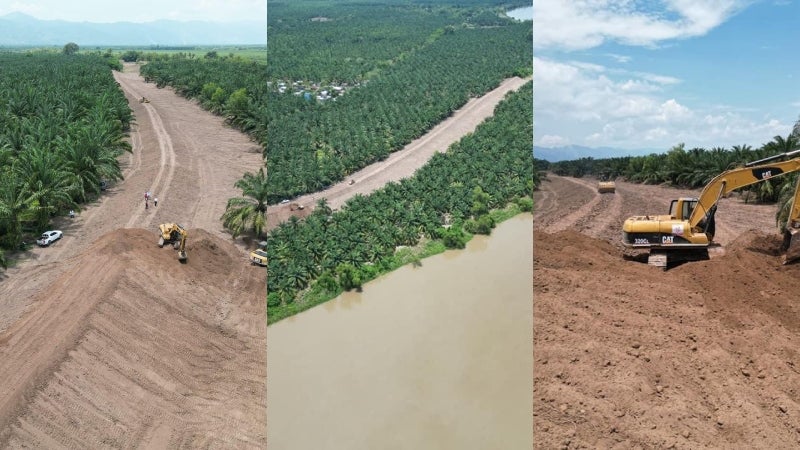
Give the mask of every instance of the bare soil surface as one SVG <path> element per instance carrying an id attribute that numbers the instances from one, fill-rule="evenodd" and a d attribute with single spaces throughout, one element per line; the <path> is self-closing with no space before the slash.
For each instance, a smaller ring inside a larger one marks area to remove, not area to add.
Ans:
<path id="1" fill-rule="evenodd" d="M 242 194 L 232 185 L 245 173 L 262 165 L 260 146 L 170 89 L 144 83 L 136 65 L 126 64 L 123 72 L 114 74 L 127 96 L 137 120 L 131 133 L 132 154 L 122 158 L 125 178 L 72 219 L 57 219 L 54 228 L 64 230 L 64 238 L 48 248 L 36 248 L 26 252 L 17 266 L 0 275 L 0 448 L 81 448 L 263 448 L 266 437 L 266 278 L 263 269 L 249 265 L 244 244 L 232 241 L 219 222 L 228 198 Z M 178 222 L 189 230 L 187 264 L 179 264 L 175 249 L 157 247 L 157 225 L 166 222 Z M 158 207 L 143 204 L 146 190 L 159 199 Z M 150 103 L 138 102 L 143 95 Z"/>
<path id="2" fill-rule="evenodd" d="M 467 134 L 473 132 L 480 123 L 492 116 L 496 106 L 508 93 L 516 90 L 530 80 L 514 77 L 503 81 L 498 87 L 481 97 L 471 99 L 450 117 L 436 126 L 426 134 L 410 143 L 401 150 L 393 153 L 386 159 L 373 164 L 353 174 L 343 181 L 338 183 L 323 191 L 305 195 L 292 200 L 289 204 L 275 205 L 268 208 L 268 228 L 272 229 L 293 215 L 301 218 L 309 215 L 320 199 L 325 198 L 332 209 L 339 209 L 350 198 L 356 195 L 367 195 L 391 182 L 396 182 L 412 176 L 416 170 L 422 167 L 438 152 L 445 152 L 447 148 Z M 292 203 L 304 206 L 302 210 L 290 208 Z"/>
<path id="3" fill-rule="evenodd" d="M 781 265 L 779 247 L 781 239 L 774 221 L 775 205 L 746 204 L 738 194 L 721 200 L 717 215 L 717 237 L 721 246 L 708 261 L 688 262 L 665 271 L 622 256 L 621 233 L 623 219 L 633 215 L 666 213 L 671 199 L 700 193 L 661 186 L 646 186 L 617 181 L 616 194 L 597 194 L 597 180 L 549 176 L 534 197 L 534 447 L 539 449 L 606 448 L 682 448 L 767 449 L 800 448 L 800 355 L 795 345 L 800 339 L 800 308 L 796 302 L 800 288 L 800 264 Z"/>

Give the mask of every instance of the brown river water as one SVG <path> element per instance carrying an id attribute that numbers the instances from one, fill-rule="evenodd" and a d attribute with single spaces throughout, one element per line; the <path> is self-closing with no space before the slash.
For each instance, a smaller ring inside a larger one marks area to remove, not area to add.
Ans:
<path id="1" fill-rule="evenodd" d="M 352 292 L 268 327 L 267 407 L 268 415 L 268 449 L 532 449 L 533 284 L 532 247 L 532 214 L 523 214 L 499 224 L 490 237 L 476 236 L 463 251 L 450 251 L 422 260 L 422 267 L 404 267 L 365 285 L 362 293 Z"/>

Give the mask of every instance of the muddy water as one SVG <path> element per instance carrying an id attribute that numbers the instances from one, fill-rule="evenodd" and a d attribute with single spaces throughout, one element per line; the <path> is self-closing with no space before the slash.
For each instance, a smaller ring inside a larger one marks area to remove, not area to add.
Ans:
<path id="1" fill-rule="evenodd" d="M 398 449 L 421 448 L 451 449 L 532 448 L 532 216 L 527 213 L 500 224 L 490 237 L 475 237 L 464 251 L 452 251 L 423 260 L 420 268 L 405 267 L 364 286 L 363 293 L 351 293 L 268 327 L 268 447 L 278 449 Z"/>

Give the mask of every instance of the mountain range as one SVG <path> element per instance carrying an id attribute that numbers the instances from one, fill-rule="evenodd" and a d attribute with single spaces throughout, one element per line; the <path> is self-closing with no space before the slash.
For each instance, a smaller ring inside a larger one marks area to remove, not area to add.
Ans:
<path id="1" fill-rule="evenodd" d="M 216 22 L 202 21 L 185 21 L 161 20 L 143 23 L 125 22 L 104 23 L 76 22 L 57 20 L 43 20 L 21 13 L 11 13 L 0 17 L 0 47 L 61 46 L 69 42 L 77 43 L 80 47 L 105 46 L 155 46 L 218 45 L 266 45 L 267 39 L 266 17 L 261 21 Z"/>
<path id="2" fill-rule="evenodd" d="M 572 160 L 588 157 L 596 159 L 600 159 L 629 156 L 639 156 L 648 155 L 654 153 L 663 153 L 665 150 L 653 149 L 636 149 L 636 150 L 605 147 L 587 147 L 575 145 L 570 146 L 552 147 L 547 147 L 533 146 L 533 153 L 535 158 L 553 162 Z"/>

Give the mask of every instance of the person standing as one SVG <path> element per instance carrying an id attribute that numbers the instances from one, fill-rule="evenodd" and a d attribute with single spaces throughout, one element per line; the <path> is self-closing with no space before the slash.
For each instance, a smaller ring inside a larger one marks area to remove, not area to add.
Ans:
<path id="1" fill-rule="evenodd" d="M 158 198 L 156 197 L 154 197 L 154 206 L 158 207 L 157 206 L 158 202 Z"/>

